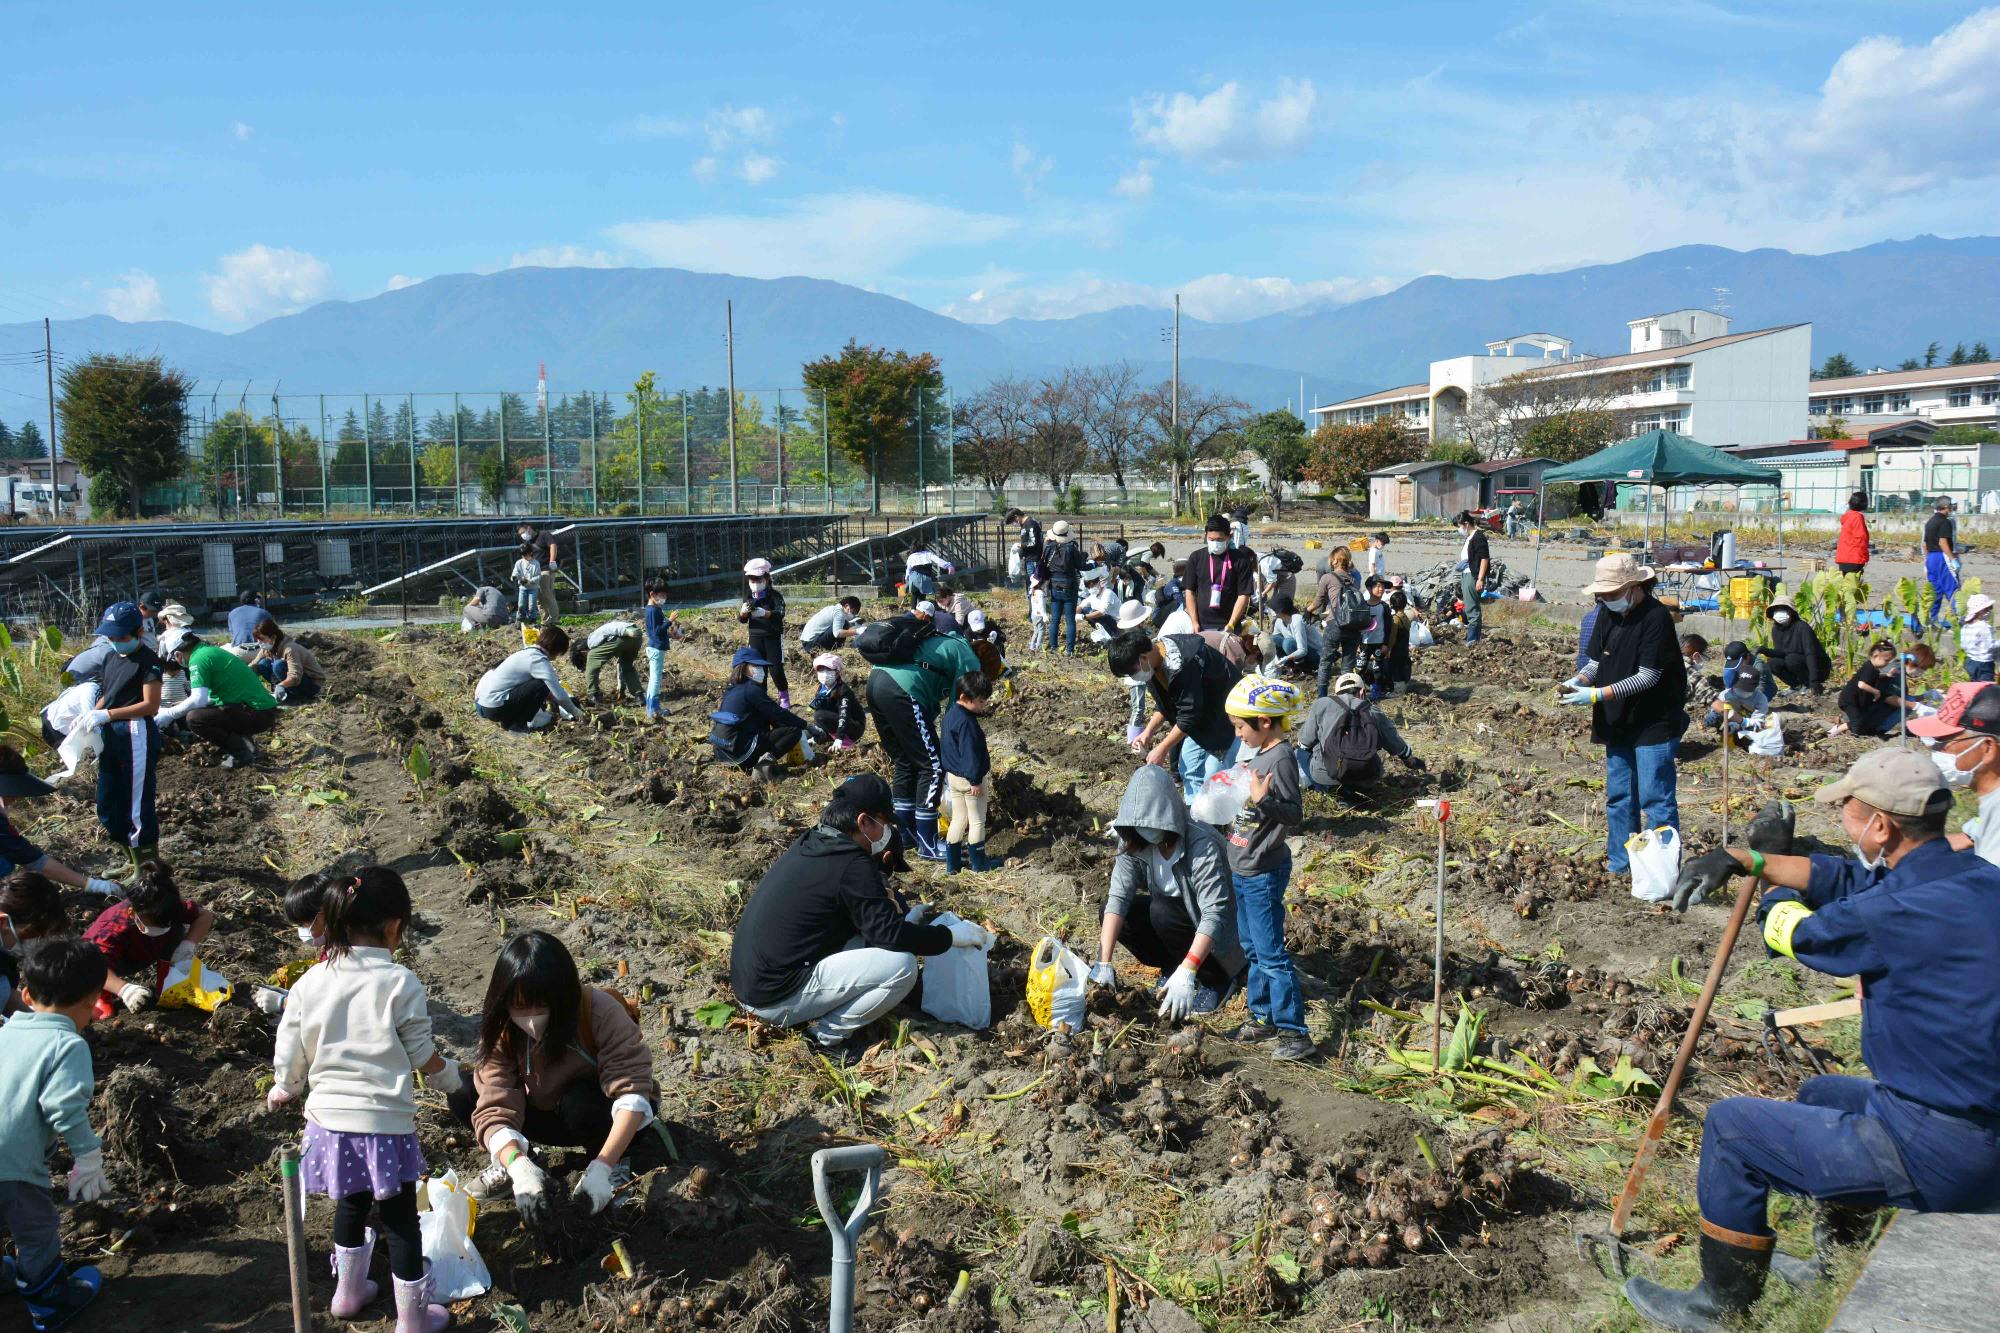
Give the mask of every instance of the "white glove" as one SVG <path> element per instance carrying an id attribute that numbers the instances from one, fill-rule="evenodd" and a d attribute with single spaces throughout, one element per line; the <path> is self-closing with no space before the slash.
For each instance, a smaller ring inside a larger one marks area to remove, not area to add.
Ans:
<path id="1" fill-rule="evenodd" d="M 86 879 L 85 892 L 111 898 L 123 898 L 125 891 L 122 885 L 108 879 L 92 877 Z"/>
<path id="2" fill-rule="evenodd" d="M 1163 1017 L 1176 1022 L 1185 1019 L 1191 1015 L 1197 981 L 1195 971 L 1183 963 L 1173 973 L 1163 989 L 1159 1003 L 1159 1011 Z"/>
<path id="3" fill-rule="evenodd" d="M 532 1159 L 526 1150 L 522 1149 L 506 1167 L 511 1180 L 515 1204 L 525 1221 L 538 1228 L 546 1227 L 549 1219 L 546 1191 L 546 1175 Z"/>
<path id="4" fill-rule="evenodd" d="M 967 921 L 959 920 L 950 925 L 953 947 L 960 948 L 982 948 L 987 944 L 988 936 L 984 929 L 975 923 Z"/>
<path id="5" fill-rule="evenodd" d="M 908 924 L 922 924 L 932 911 L 930 905 L 919 902 L 912 905 L 904 918 Z"/>
<path id="6" fill-rule="evenodd" d="M 120 987 L 119 996 L 129 1010 L 138 1011 L 150 1007 L 156 999 L 154 991 L 137 982 L 127 982 Z"/>
<path id="7" fill-rule="evenodd" d="M 1101 961 L 1091 966 L 1088 979 L 1091 986 L 1098 987 L 1115 987 L 1117 980 L 1113 965 L 1108 961 Z"/>
<path id="8" fill-rule="evenodd" d="M 171 959 L 170 970 L 189 966 L 193 963 L 196 953 L 196 945 L 192 941 L 184 940 L 174 949 Z"/>
<path id="9" fill-rule="evenodd" d="M 444 1063 L 439 1070 L 425 1075 L 427 1085 L 436 1091 L 449 1095 L 459 1091 L 463 1083 L 462 1073 L 458 1060 L 446 1056 Z"/>
<path id="10" fill-rule="evenodd" d="M 572 1201 L 587 1200 L 589 1214 L 594 1216 L 602 1211 L 612 1201 L 613 1191 L 610 1167 L 600 1159 L 593 1159 L 571 1192 Z"/>
<path id="11" fill-rule="evenodd" d="M 111 720 L 108 711 L 101 709 L 94 709 L 86 715 L 87 726 L 93 729 L 100 728 L 109 724 Z"/>
<path id="12" fill-rule="evenodd" d="M 263 985 L 253 987 L 251 999 L 253 1006 L 266 1015 L 275 1017 L 282 1014 L 288 991 Z"/>
<path id="13" fill-rule="evenodd" d="M 267 1109 L 272 1112 L 282 1112 L 293 1100 L 293 1095 L 281 1087 L 274 1084 L 267 1094 Z"/>
<path id="14" fill-rule="evenodd" d="M 88 1203 L 96 1201 L 105 1193 L 108 1184 L 103 1163 L 102 1150 L 98 1149 L 77 1156 L 67 1179 L 69 1201 Z"/>

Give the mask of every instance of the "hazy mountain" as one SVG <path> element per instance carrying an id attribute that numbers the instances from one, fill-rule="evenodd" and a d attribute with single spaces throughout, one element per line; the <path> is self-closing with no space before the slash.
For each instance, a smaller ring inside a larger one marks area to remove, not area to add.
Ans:
<path id="1" fill-rule="evenodd" d="M 623 391 L 640 371 L 655 370 L 664 386 L 719 384 L 725 379 L 723 301 L 734 302 L 738 385 L 758 389 L 797 385 L 801 362 L 835 350 L 848 339 L 938 354 L 951 383 L 965 393 L 1003 373 L 1042 374 L 1065 364 L 1130 358 L 1161 379 L 1168 373 L 1170 310 L 1129 307 L 1067 319 L 968 324 L 898 299 L 815 278 L 760 280 L 666 269 L 523 269 L 484 275 L 449 275 L 363 300 L 329 302 L 228 335 L 166 320 L 128 325 L 104 316 L 56 322 L 55 342 L 66 359 L 98 351 L 157 353 L 222 394 L 266 398 L 278 382 L 285 393 L 532 390 L 537 362 L 547 362 L 553 391 Z M 1563 272 L 1484 280 L 1427 277 L 1360 303 L 1312 307 L 1236 323 L 1182 322 L 1182 378 L 1269 407 L 1298 397 L 1321 402 L 1419 378 L 1433 358 L 1480 351 L 1489 339 L 1527 331 L 1562 333 L 1584 350 L 1624 351 L 1627 320 L 1680 307 L 1715 305 L 1720 287 L 1739 329 L 1812 320 L 1816 359 L 1839 350 L 1861 365 L 1892 364 L 1932 341 L 2000 341 L 2000 238 L 1916 238 L 1823 256 L 1688 246 Z M 37 415 L 43 390 L 39 369 L 0 359 L 0 419 Z M 0 325 L 0 353 L 40 350 L 40 324 Z"/>

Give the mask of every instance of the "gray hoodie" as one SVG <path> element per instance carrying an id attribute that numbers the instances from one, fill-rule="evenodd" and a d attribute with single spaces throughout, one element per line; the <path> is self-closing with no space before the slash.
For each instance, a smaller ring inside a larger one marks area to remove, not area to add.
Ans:
<path id="1" fill-rule="evenodd" d="M 1237 937 L 1233 885 L 1223 837 L 1214 826 L 1189 820 L 1179 783 L 1165 768 L 1148 764 L 1133 772 L 1113 824 L 1121 834 L 1147 828 L 1180 836 L 1173 858 L 1162 865 L 1154 852 L 1117 854 L 1104 911 L 1124 917 L 1139 894 L 1150 893 L 1175 901 L 1200 933 L 1212 940 L 1211 957 L 1231 976 L 1241 973 L 1246 961 Z"/>
<path id="2" fill-rule="evenodd" d="M 1312 783 L 1322 788 L 1332 787 L 1336 783 L 1324 754 L 1325 742 L 1337 732 L 1345 713 L 1365 708 L 1372 717 L 1378 733 L 1379 749 L 1399 759 L 1409 759 L 1412 751 L 1385 714 L 1377 707 L 1355 694 L 1323 696 L 1314 702 L 1296 733 L 1296 744 L 1311 756 L 1309 777 Z"/>

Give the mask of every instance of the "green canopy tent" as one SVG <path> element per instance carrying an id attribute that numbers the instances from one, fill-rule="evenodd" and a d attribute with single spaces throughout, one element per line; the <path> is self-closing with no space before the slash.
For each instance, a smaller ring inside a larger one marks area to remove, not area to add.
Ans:
<path id="1" fill-rule="evenodd" d="M 1775 468 L 1752 463 L 1672 431 L 1656 429 L 1610 446 L 1591 457 L 1544 471 L 1542 475 L 1539 513 L 1546 515 L 1546 488 L 1550 483 L 1616 482 L 1642 482 L 1647 486 L 1646 539 L 1650 547 L 1651 487 L 1706 484 L 1765 485 L 1780 487 L 1777 509 L 1780 565 L 1783 561 L 1781 472 Z M 1535 579 L 1538 584 L 1541 539 L 1537 535 Z"/>

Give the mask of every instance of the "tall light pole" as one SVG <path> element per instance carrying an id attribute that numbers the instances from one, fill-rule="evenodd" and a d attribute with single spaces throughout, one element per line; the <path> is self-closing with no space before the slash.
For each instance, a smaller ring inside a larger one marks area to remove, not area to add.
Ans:
<path id="1" fill-rule="evenodd" d="M 731 513 L 740 513 L 736 435 L 736 395 L 734 369 L 733 318 L 733 301 L 725 300 L 725 337 L 728 359 L 728 438 L 730 479 Z"/>
<path id="2" fill-rule="evenodd" d="M 1177 292 L 1174 297 L 1174 313 L 1171 331 L 1172 353 L 1172 382 L 1170 405 L 1170 457 L 1177 459 L 1180 442 L 1179 413 L 1180 347 L 1180 296 Z M 1162 330 L 1163 340 L 1167 335 L 1167 330 Z M 1179 497 L 1174 497 L 1176 505 Z"/>
<path id="3" fill-rule="evenodd" d="M 45 365 L 47 373 L 50 463 L 51 467 L 51 484 L 50 493 L 53 517 L 60 519 L 62 512 L 59 475 L 60 455 L 57 439 L 56 420 L 56 403 L 53 384 L 53 363 L 51 321 L 45 316 Z"/>

